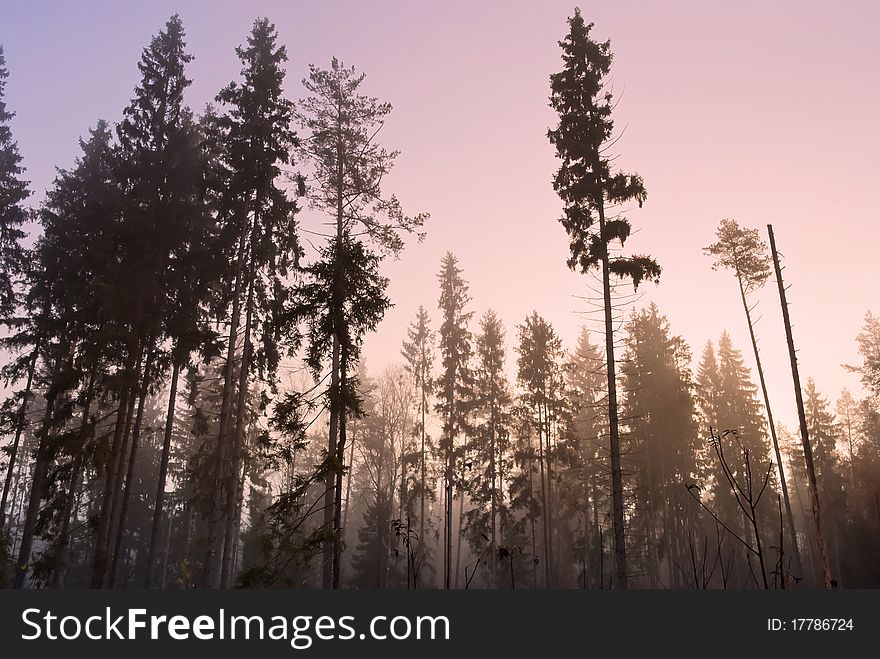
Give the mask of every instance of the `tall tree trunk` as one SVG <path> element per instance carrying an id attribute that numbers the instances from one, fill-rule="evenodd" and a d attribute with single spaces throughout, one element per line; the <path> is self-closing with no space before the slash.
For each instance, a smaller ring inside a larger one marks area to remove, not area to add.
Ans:
<path id="1" fill-rule="evenodd" d="M 609 416 L 612 517 L 615 562 L 616 588 L 625 590 L 628 585 L 628 571 L 625 538 L 625 515 L 620 443 L 618 421 L 618 409 L 616 379 L 616 371 L 610 279 L 610 268 L 608 248 L 606 243 L 602 255 L 602 273 L 607 375 Z M 600 227 L 600 236 L 605 236 L 605 214 L 603 201 L 599 199 L 598 208 Z M 601 171 L 597 166 L 596 171 Z"/>
<path id="2" fill-rule="evenodd" d="M 548 407 L 546 394 L 545 393 L 544 407 L 545 438 L 546 442 L 545 455 L 547 471 L 547 515 L 546 519 L 547 527 L 547 572 L 548 576 L 547 583 L 547 588 L 553 588 L 555 579 L 555 565 L 553 557 L 553 544 L 554 540 L 553 529 L 553 522 L 554 508 L 552 490 L 552 474 L 551 437 L 552 433 L 550 416 Z"/>
<path id="3" fill-rule="evenodd" d="M 342 277 L 340 258 L 340 253 L 343 241 L 345 220 L 343 192 L 345 188 L 345 144 L 341 112 L 336 118 L 336 174 L 335 179 L 336 203 L 336 226 L 337 268 L 334 294 L 331 298 L 333 307 L 330 311 L 334 316 L 334 331 L 332 339 L 329 431 L 327 458 L 332 469 L 328 472 L 325 483 L 324 504 L 324 529 L 332 534 L 336 532 L 334 523 L 337 517 L 334 507 L 338 498 L 336 493 L 337 485 L 335 457 L 338 451 L 340 418 L 345 412 L 342 400 L 340 369 L 341 363 L 341 351 L 342 301 L 338 299 L 338 284 Z M 337 538 L 331 538 L 324 542 L 322 560 L 322 585 L 326 590 L 333 587 Z M 343 99 L 343 91 L 338 89 L 339 99 Z"/>
<path id="4" fill-rule="evenodd" d="M 70 523 L 76 509 L 76 503 L 80 487 L 84 460 L 86 435 L 89 423 L 91 407 L 93 399 L 96 371 L 94 366 L 90 373 L 87 387 L 86 398 L 84 402 L 79 432 L 80 443 L 71 474 L 68 492 L 65 498 L 65 506 L 62 516 L 57 545 L 56 558 L 50 581 L 50 587 L 54 589 L 59 587 L 66 568 L 69 540 L 69 529 Z"/>
<path id="5" fill-rule="evenodd" d="M 39 435 L 39 439 L 34 464 L 34 469 L 27 509 L 23 526 L 22 535 L 18 557 L 13 576 L 13 588 L 20 589 L 24 587 L 29 568 L 34 537 L 49 468 L 52 458 L 49 441 L 55 402 L 60 392 L 58 385 L 62 365 L 60 357 L 56 362 L 46 399 L 46 407 Z"/>
<path id="6" fill-rule="evenodd" d="M 547 496 L 547 488 L 545 482 L 545 458 L 544 425 L 542 405 L 539 401 L 538 406 L 538 435 L 540 476 L 541 484 L 542 513 L 543 555 L 542 560 L 544 568 L 544 584 L 545 588 L 550 588 L 550 576 L 549 545 L 550 541 L 549 534 L 549 508 Z"/>
<path id="7" fill-rule="evenodd" d="M 497 557 L 496 518 L 497 514 L 496 465 L 496 405 L 493 399 L 490 410 L 490 441 L 489 472 L 491 481 L 490 486 L 490 545 L 489 549 L 490 553 L 489 561 L 490 571 L 490 577 L 489 588 L 497 588 L 496 578 L 497 574 Z"/>
<path id="8" fill-rule="evenodd" d="M 768 421 L 769 428 L 777 464 L 783 501 L 785 508 L 786 521 L 790 538 L 795 567 L 799 575 L 803 574 L 797 537 L 783 464 L 768 394 L 762 365 L 756 339 L 750 310 L 746 297 L 743 279 L 737 265 L 736 273 L 753 349 Z"/>
<path id="9" fill-rule="evenodd" d="M 450 428 L 445 480 L 445 579 L 445 589 L 450 589 L 452 584 L 452 543 L 453 521 L 453 502 L 454 434 Z"/>
<path id="10" fill-rule="evenodd" d="M 165 499 L 165 490 L 173 430 L 178 383 L 181 366 L 180 362 L 176 355 L 176 350 L 172 350 L 173 360 L 167 416 L 165 425 L 154 508 L 152 520 L 150 540 L 147 558 L 146 568 L 145 589 L 153 588 L 154 578 L 162 513 Z"/>
<path id="11" fill-rule="evenodd" d="M 425 553 L 425 523 L 426 477 L 426 431 L 425 427 L 426 417 L 426 392 L 425 387 L 424 374 L 422 374 L 421 381 L 421 426 L 420 430 L 421 440 L 420 454 L 421 466 L 420 514 L 419 519 L 419 550 L 420 562 L 424 559 Z M 414 576 L 414 587 L 418 588 L 418 572 Z"/>
<path id="12" fill-rule="evenodd" d="M 251 348 L 251 333 L 253 318 L 254 296 L 254 279 L 255 275 L 253 263 L 254 256 L 252 246 L 250 252 L 250 265 L 248 275 L 248 288 L 245 315 L 244 338 L 239 376 L 235 427 L 235 431 L 232 438 L 227 481 L 224 519 L 225 523 L 224 534 L 225 538 L 224 542 L 221 569 L 221 587 L 229 589 L 233 576 L 232 559 L 238 539 L 235 535 L 235 512 L 238 496 L 238 486 L 247 402 L 249 369 Z"/>
<path id="13" fill-rule="evenodd" d="M 106 474 L 96 539 L 95 551 L 91 577 L 91 588 L 104 588 L 112 534 L 112 523 L 117 497 L 117 483 L 120 482 L 122 467 L 127 449 L 126 445 L 136 396 L 135 387 L 139 380 L 143 353 L 139 346 L 137 351 L 132 350 L 123 369 L 128 381 L 123 385 L 118 404 L 110 458 Z"/>
<path id="14" fill-rule="evenodd" d="M 339 428 L 339 437 L 336 452 L 336 465 L 334 495 L 334 505 L 333 528 L 334 532 L 333 553 L 332 588 L 337 590 L 340 586 L 342 535 L 341 515 L 342 507 L 342 481 L 344 474 L 346 435 L 347 407 L 346 401 L 348 356 L 345 345 L 340 346 L 340 393 L 342 397 L 340 401 Z M 343 336 L 347 335 L 347 331 L 343 330 Z M 390 490 L 393 491 L 393 483 Z"/>
<path id="15" fill-rule="evenodd" d="M 332 533 L 334 526 L 335 487 L 336 483 L 335 472 L 335 459 L 338 441 L 339 411 L 337 402 L 340 396 L 339 386 L 339 377 L 340 345 L 337 335 L 334 334 L 332 344 L 330 398 L 329 433 L 327 455 L 328 467 L 325 479 L 323 527 L 328 533 Z M 332 588 L 333 580 L 334 542 L 329 538 L 323 543 L 322 554 L 322 588 L 327 589 Z"/>
<path id="16" fill-rule="evenodd" d="M 27 409 L 31 393 L 33 378 L 39 350 L 39 341 L 37 341 L 33 351 L 28 369 L 27 381 L 22 402 L 17 419 L 15 435 L 10 449 L 9 460 L 0 503 L 0 532 L 4 529 L 6 522 L 6 508 L 21 438 L 26 422 Z"/>
<path id="17" fill-rule="evenodd" d="M 128 506 L 133 486 L 134 475 L 144 412 L 145 403 L 149 390 L 150 371 L 155 353 L 151 348 L 143 372 L 141 386 L 138 398 L 137 412 L 132 433 L 131 446 L 129 452 L 127 468 L 124 484 L 121 494 L 117 520 L 113 524 L 113 533 L 115 537 L 108 580 L 108 587 L 114 588 L 117 582 L 119 561 L 124 539 L 126 534 L 126 526 Z"/>
<path id="18" fill-rule="evenodd" d="M 456 539 L 456 550 L 454 587 L 459 588 L 459 581 L 461 561 L 463 517 L 463 510 L 465 494 L 463 490 L 458 499 L 459 504 L 458 513 Z"/>
<path id="19" fill-rule="evenodd" d="M 233 291 L 232 311 L 224 372 L 224 381 L 219 422 L 212 493 L 208 526 L 207 551 L 202 578 L 202 587 L 215 588 L 220 587 L 223 547 L 225 537 L 223 521 L 225 481 L 228 457 L 227 438 L 232 406 L 232 398 L 234 391 L 235 356 L 241 312 L 241 297 L 245 268 L 245 258 L 249 226 L 247 205 L 244 201 L 239 239 L 236 274 Z"/>
<path id="20" fill-rule="evenodd" d="M 813 457 L 806 418 L 792 333 L 782 274 L 775 242 L 772 225 L 767 224 L 771 250 L 778 286 L 789 353 L 802 442 L 808 479 L 812 510 L 815 524 L 819 557 L 822 573 L 822 578 L 825 588 L 833 588 L 826 537 L 822 516 Z"/>

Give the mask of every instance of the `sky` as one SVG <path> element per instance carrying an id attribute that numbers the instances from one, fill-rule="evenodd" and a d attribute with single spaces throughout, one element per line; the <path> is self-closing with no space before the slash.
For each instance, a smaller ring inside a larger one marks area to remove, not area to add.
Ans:
<path id="1" fill-rule="evenodd" d="M 374 371 L 399 360 L 400 342 L 420 303 L 438 318 L 436 272 L 447 249 L 456 255 L 470 285 L 475 320 L 491 306 L 507 326 L 511 371 L 516 325 L 535 309 L 552 323 L 570 348 L 584 324 L 602 339 L 594 302 L 596 279 L 567 271 L 568 244 L 558 219 L 562 207 L 550 184 L 558 163 L 545 134 L 556 118 L 548 105 L 549 75 L 561 68 L 559 42 L 574 7 L 567 2 L 226 2 L 153 0 L 149 3 L 0 1 L 0 35 L 10 72 L 6 102 L 17 114 L 12 124 L 38 204 L 57 167 L 70 167 L 78 151 L 77 141 L 99 117 L 116 122 L 132 94 L 141 50 L 175 11 L 184 21 L 190 53 L 188 102 L 197 112 L 240 71 L 233 47 L 243 43 L 255 17 L 269 16 L 288 50 L 287 96 L 297 99 L 309 64 L 327 67 L 334 56 L 366 73 L 364 90 L 394 105 L 379 141 L 402 152 L 386 185 L 410 213 L 431 212 L 424 243 L 410 242 L 398 261 L 385 263 L 393 307 L 365 347 L 366 366 Z M 660 285 L 642 285 L 635 307 L 655 302 L 698 357 L 705 343 L 727 330 L 751 367 L 754 363 L 735 279 L 729 272 L 715 272 L 701 249 L 712 242 L 719 220 L 730 217 L 763 233 L 771 222 L 782 254 L 803 381 L 810 375 L 833 401 L 844 386 L 860 395 L 859 379 L 841 366 L 859 362 L 855 339 L 867 310 L 878 313 L 876 261 L 880 205 L 877 193 L 880 101 L 880 49 L 875 45 L 880 4 L 872 2 L 616 2 L 583 3 L 584 19 L 595 23 L 594 36 L 612 39 L 616 129 L 615 165 L 643 176 L 649 195 L 644 207 L 628 212 L 636 230 L 625 250 L 654 255 L 663 268 Z M 775 418 L 790 428 L 797 426 L 788 356 L 774 279 L 757 295 L 758 335 Z M 302 225 L 315 227 L 322 219 L 303 211 Z"/>

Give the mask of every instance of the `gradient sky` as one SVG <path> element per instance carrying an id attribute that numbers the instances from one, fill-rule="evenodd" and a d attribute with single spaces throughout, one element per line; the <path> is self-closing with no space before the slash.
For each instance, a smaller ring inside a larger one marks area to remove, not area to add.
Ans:
<path id="1" fill-rule="evenodd" d="M 115 122 L 132 94 L 140 51 L 174 11 L 181 13 L 191 53 L 189 103 L 197 111 L 240 70 L 233 48 L 243 42 L 255 16 L 273 19 L 289 52 L 287 96 L 298 99 L 309 62 L 326 67 L 333 55 L 367 73 L 366 91 L 394 103 L 394 111 L 381 135 L 385 145 L 403 150 L 386 190 L 397 194 L 410 212 L 430 211 L 427 241 L 409 245 L 399 261 L 385 264 L 394 306 L 364 352 L 371 371 L 397 360 L 406 325 L 421 302 L 437 317 L 436 273 L 444 251 L 454 251 L 470 284 L 476 316 L 491 305 L 506 323 L 512 363 L 515 325 L 534 309 L 550 320 L 570 347 L 583 323 L 598 332 L 602 326 L 584 316 L 595 281 L 566 270 L 567 240 L 557 220 L 561 205 L 549 183 L 557 165 L 545 132 L 555 119 L 548 105 L 548 75 L 561 67 L 558 44 L 574 6 L 568 2 L 165 2 L 2 2 L 0 33 L 10 71 L 6 102 L 18 114 L 12 125 L 38 200 L 53 177 L 55 165 L 69 167 L 78 150 L 76 141 L 99 117 Z M 649 200 L 629 215 L 638 229 L 626 249 L 654 254 L 664 268 L 661 286 L 646 285 L 639 305 L 654 301 L 698 356 L 705 342 L 727 329 L 751 366 L 753 361 L 733 275 L 713 272 L 701 249 L 712 241 L 719 219 L 729 217 L 761 230 L 771 221 L 787 264 L 786 277 L 803 379 L 814 375 L 821 390 L 834 400 L 845 385 L 858 395 L 859 380 L 840 366 L 858 361 L 855 339 L 867 309 L 877 312 L 878 172 L 880 97 L 880 50 L 875 43 L 880 4 L 872 2 L 616 2 L 584 2 L 585 20 L 596 22 L 595 36 L 612 39 L 616 127 L 627 130 L 615 147 L 621 168 L 638 171 L 645 179 Z M 775 279 L 760 294 L 758 333 L 776 417 L 791 428 L 797 424 Z M 312 227 L 320 220 L 303 212 L 302 224 Z"/>

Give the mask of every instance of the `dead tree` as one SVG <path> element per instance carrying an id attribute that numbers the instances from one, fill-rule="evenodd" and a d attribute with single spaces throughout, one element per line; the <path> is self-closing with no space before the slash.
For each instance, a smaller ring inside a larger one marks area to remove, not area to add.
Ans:
<path id="1" fill-rule="evenodd" d="M 771 253 L 774 265 L 787 340 L 800 427 L 801 438 L 803 447 L 813 515 L 816 531 L 816 537 L 824 587 L 829 589 L 833 587 L 825 532 L 822 517 L 815 470 L 799 376 L 796 352 L 794 345 L 790 320 L 778 252 L 776 246 L 772 225 L 767 224 Z"/>

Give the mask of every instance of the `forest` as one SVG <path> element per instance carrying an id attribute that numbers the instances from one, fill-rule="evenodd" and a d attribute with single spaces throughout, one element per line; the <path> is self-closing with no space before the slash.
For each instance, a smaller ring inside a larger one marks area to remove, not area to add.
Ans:
<path id="1" fill-rule="evenodd" d="M 395 120 L 390 102 L 371 96 L 365 73 L 337 59 L 305 70 L 302 99 L 286 95 L 288 52 L 271 20 L 258 18 L 235 51 L 241 68 L 200 113 L 184 104 L 191 55 L 182 19 L 174 14 L 143 49 L 131 101 L 111 121 L 97 120 L 81 138 L 75 163 L 61 163 L 44 199 L 36 205 L 10 124 L 17 109 L 5 93 L 8 71 L 0 45 L 0 332 L 5 400 L 0 408 L 0 583 L 11 588 L 598 589 L 762 589 L 879 587 L 880 576 L 880 318 L 869 312 L 851 334 L 862 361 L 845 366 L 860 377 L 864 392 L 833 397 L 798 367 L 798 350 L 785 295 L 784 262 L 765 218 L 727 219 L 719 207 L 715 240 L 692 258 L 727 274 L 737 291 L 711 342 L 690 347 L 656 304 L 625 305 L 642 287 L 663 285 L 662 262 L 628 250 L 639 208 L 648 201 L 645 180 L 616 166 L 611 42 L 596 39 L 592 26 L 577 9 L 560 29 L 558 72 L 548 74 L 547 98 L 558 120 L 545 134 L 559 166 L 548 184 L 561 200 L 561 216 L 543 218 L 536 230 L 564 232 L 570 248 L 557 259 L 595 289 L 600 331 L 584 330 L 571 346 L 537 309 L 511 328 L 469 293 L 468 268 L 451 250 L 436 265 L 436 286 L 414 310 L 396 362 L 367 369 L 361 349 L 392 306 L 386 264 L 419 245 L 434 221 L 425 210 L 408 208 L 387 188 L 399 151 L 383 142 L 382 127 Z M 789 358 L 796 411 L 769 397 L 752 298 L 765 287 L 778 294 L 788 344 L 760 344 Z M 307 229 L 297 217 L 306 209 L 323 217 L 322 231 Z M 727 331 L 733 324 L 749 329 L 750 344 L 735 346 Z M 799 417 L 797 428 L 774 422 L 773 413 Z"/>

